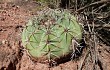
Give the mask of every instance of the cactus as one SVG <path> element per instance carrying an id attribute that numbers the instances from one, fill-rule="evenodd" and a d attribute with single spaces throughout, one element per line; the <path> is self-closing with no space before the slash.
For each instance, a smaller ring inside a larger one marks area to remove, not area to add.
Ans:
<path id="1" fill-rule="evenodd" d="M 61 1 L 59 0 L 37 0 L 35 1 L 43 3 L 46 7 L 46 5 L 50 7 L 51 8 L 56 8 L 60 6 Z"/>
<path id="2" fill-rule="evenodd" d="M 67 55 L 72 53 L 72 49 L 71 44 L 73 43 L 71 43 L 73 38 L 77 39 L 80 43 L 80 41 L 82 37 L 82 31 L 81 26 L 77 23 L 76 18 L 67 11 L 49 10 L 51 11 L 42 12 L 40 15 L 29 20 L 28 24 L 27 24 L 22 33 L 22 41 L 23 45 L 27 50 L 31 56 L 32 57 L 37 60 L 41 62 L 54 60 L 59 59 L 63 57 L 67 56 Z"/>

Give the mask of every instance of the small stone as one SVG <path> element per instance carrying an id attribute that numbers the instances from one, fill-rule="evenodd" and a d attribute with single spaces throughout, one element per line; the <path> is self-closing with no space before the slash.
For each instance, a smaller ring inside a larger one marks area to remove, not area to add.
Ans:
<path id="1" fill-rule="evenodd" d="M 3 40 L 2 43 L 2 44 L 6 44 L 7 42 L 7 40 Z"/>

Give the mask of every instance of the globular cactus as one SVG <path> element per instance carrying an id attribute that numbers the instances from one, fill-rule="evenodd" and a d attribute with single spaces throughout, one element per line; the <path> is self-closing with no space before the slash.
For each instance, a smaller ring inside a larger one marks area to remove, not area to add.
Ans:
<path id="1" fill-rule="evenodd" d="M 51 11 L 41 12 L 41 14 L 36 17 L 33 18 L 29 20 L 28 24 L 27 24 L 22 33 L 22 41 L 23 45 L 27 50 L 31 56 L 32 57 L 38 61 L 43 62 L 59 59 L 64 57 L 67 56 L 67 55 L 72 53 L 72 39 L 75 39 L 79 41 L 79 43 L 82 37 L 82 31 L 81 26 L 77 23 L 76 18 L 67 11 L 61 11 L 53 10 L 49 10 Z"/>

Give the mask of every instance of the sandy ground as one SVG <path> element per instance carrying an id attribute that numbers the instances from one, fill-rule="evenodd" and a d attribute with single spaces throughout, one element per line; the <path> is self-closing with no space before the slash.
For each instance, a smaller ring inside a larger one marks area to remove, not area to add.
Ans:
<path id="1" fill-rule="evenodd" d="M 26 23 L 28 19 L 35 15 L 36 15 L 36 9 L 33 10 L 34 7 L 35 9 L 38 5 L 38 4 L 32 1 L 33 2 L 21 2 L 19 3 L 15 2 L 15 4 L 11 3 L 3 3 L 5 2 L 0 3 L 0 70 L 78 70 L 78 67 L 80 67 L 80 65 L 85 55 L 85 51 L 84 50 L 82 56 L 78 57 L 80 58 L 72 61 L 70 61 L 60 64 L 57 66 L 49 68 L 50 67 L 46 64 L 45 64 L 34 62 L 30 59 L 22 45 L 21 40 L 21 34 L 22 30 Z M 110 47 L 107 46 L 103 44 L 101 44 L 97 46 L 98 48 L 98 56 L 101 61 L 101 62 L 103 69 L 104 70 L 110 70 Z M 92 65 L 90 65 L 88 66 L 89 70 L 93 70 L 91 68 Z M 98 70 L 102 70 L 99 68 L 98 66 Z M 85 69 L 86 68 L 82 69 L 85 70 Z"/>

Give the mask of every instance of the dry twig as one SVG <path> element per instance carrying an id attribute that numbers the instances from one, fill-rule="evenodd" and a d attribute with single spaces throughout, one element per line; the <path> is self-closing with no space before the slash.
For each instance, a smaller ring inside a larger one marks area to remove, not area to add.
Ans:
<path id="1" fill-rule="evenodd" d="M 102 1 L 98 1 L 85 6 L 80 8 L 81 9 L 76 10 L 76 13 L 79 13 L 83 10 L 94 5 L 105 3 L 110 3 L 110 0 L 100 0 Z"/>

